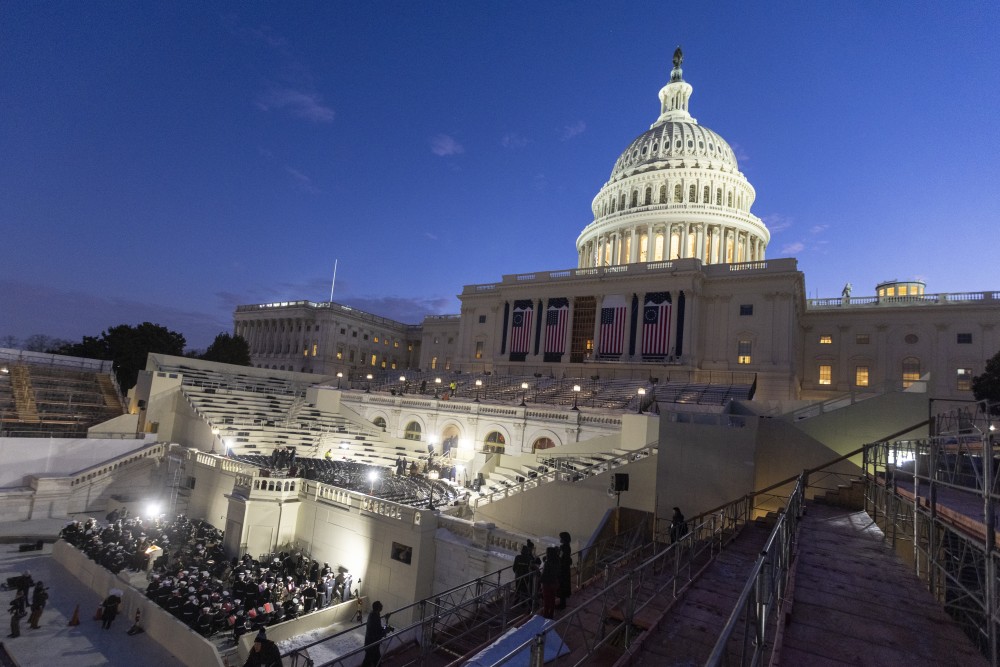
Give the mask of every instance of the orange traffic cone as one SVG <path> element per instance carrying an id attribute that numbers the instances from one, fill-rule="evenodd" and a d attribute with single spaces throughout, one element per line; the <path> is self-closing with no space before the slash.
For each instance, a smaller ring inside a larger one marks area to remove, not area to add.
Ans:
<path id="1" fill-rule="evenodd" d="M 68 626 L 77 626 L 80 624 L 79 613 L 79 604 L 77 604 L 70 620 L 68 623 Z"/>

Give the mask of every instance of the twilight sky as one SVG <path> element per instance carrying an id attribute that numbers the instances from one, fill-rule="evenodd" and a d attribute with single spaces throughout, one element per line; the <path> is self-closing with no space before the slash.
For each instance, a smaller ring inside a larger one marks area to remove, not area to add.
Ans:
<path id="1" fill-rule="evenodd" d="M 758 197 L 752 209 L 772 230 L 768 258 L 797 257 L 809 296 L 834 297 L 849 280 L 856 296 L 870 295 L 879 280 L 921 278 L 931 293 L 998 290 L 1000 147 L 1000 2 L 808 2 L 730 3 L 506 1 L 174 2 L 51 2 L 4 0 L 0 16 L 0 336 L 41 334 L 76 340 L 118 324 L 152 321 L 184 334 L 190 347 L 204 348 L 218 332 L 231 329 L 235 305 L 301 299 L 328 301 L 334 261 L 339 260 L 334 300 L 413 324 L 426 314 L 457 313 L 462 285 L 497 281 L 504 274 L 575 267 L 575 237 L 592 219 L 589 207 L 621 151 L 654 121 L 675 45 L 684 46 L 684 78 L 694 87 L 690 113 L 729 142 Z"/>

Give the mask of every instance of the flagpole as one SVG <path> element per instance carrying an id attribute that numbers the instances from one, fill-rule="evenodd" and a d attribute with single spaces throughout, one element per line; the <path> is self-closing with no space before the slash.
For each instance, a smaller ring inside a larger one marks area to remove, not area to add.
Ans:
<path id="1" fill-rule="evenodd" d="M 335 283 L 337 270 L 337 264 L 339 260 L 335 259 L 335 264 L 333 274 L 333 280 L 332 278 L 330 297 L 329 301 L 332 303 Z"/>

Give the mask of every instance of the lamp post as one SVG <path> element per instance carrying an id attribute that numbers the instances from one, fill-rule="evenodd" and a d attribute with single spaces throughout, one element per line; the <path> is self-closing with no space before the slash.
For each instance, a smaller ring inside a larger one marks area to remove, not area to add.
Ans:
<path id="1" fill-rule="evenodd" d="M 370 373 L 366 375 L 366 380 L 367 380 L 365 393 L 370 393 L 370 387 L 373 377 L 374 376 Z"/>
<path id="2" fill-rule="evenodd" d="M 479 403 L 480 401 L 480 391 L 483 383 L 481 379 L 476 379 L 475 383 L 477 391 L 476 396 L 474 402 Z"/>
<path id="3" fill-rule="evenodd" d="M 520 404 L 521 407 L 526 407 L 526 394 L 529 387 L 528 382 L 521 382 L 522 396 L 522 400 Z"/>
<path id="4" fill-rule="evenodd" d="M 435 391 L 434 395 L 435 399 L 439 399 L 439 389 L 442 382 L 441 378 L 437 377 L 434 381 L 435 385 Z"/>
<path id="5" fill-rule="evenodd" d="M 404 375 L 400 375 L 399 379 L 400 385 L 400 393 L 401 395 L 405 393 L 405 385 L 406 379 Z"/>
<path id="6" fill-rule="evenodd" d="M 216 428 L 212 428 L 211 432 L 213 436 L 213 440 L 212 453 L 215 454 L 216 452 L 216 442 L 219 438 L 220 433 L 221 433 L 220 429 Z"/>
<path id="7" fill-rule="evenodd" d="M 373 495 L 374 489 L 374 484 L 378 478 L 378 474 L 374 471 L 370 471 L 368 476 L 370 483 L 370 495 Z"/>
<path id="8" fill-rule="evenodd" d="M 575 411 L 579 411 L 578 404 L 578 396 L 581 389 L 581 385 L 575 384 L 577 385 L 573 385 L 574 396 L 574 400 L 573 405 L 571 409 Z"/>
<path id="9" fill-rule="evenodd" d="M 343 372 L 339 372 L 335 375 L 338 379 L 338 387 L 337 385 L 338 390 L 340 390 L 343 376 Z"/>
<path id="10" fill-rule="evenodd" d="M 644 388 L 640 387 L 637 391 L 637 414 L 643 414 L 643 409 L 642 404 L 646 391 Z"/>

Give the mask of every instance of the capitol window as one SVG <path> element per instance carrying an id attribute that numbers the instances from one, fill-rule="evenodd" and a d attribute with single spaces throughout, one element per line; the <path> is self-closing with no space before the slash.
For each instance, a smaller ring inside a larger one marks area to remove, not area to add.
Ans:
<path id="1" fill-rule="evenodd" d="M 957 389 L 960 391 L 970 391 L 972 388 L 972 369 L 966 368 L 959 368 L 957 371 Z"/>
<path id="2" fill-rule="evenodd" d="M 665 203 L 667 199 L 667 189 L 666 185 L 661 185 L 659 192 L 659 199 L 660 203 Z"/>
<path id="3" fill-rule="evenodd" d="M 832 335 L 821 335 L 819 339 L 819 343 L 822 344 L 832 344 Z"/>
<path id="4" fill-rule="evenodd" d="M 859 387 L 869 387 L 869 366 L 857 366 L 855 372 L 855 385 Z"/>
<path id="5" fill-rule="evenodd" d="M 862 345 L 866 345 L 870 343 L 870 334 L 856 334 L 856 344 Z"/>
<path id="6" fill-rule="evenodd" d="M 914 357 L 908 357 L 903 359 L 902 364 L 902 381 L 903 389 L 907 389 L 915 382 L 920 380 L 920 360 Z"/>
<path id="7" fill-rule="evenodd" d="M 675 185 L 674 192 L 674 201 L 679 202 L 683 202 L 682 195 L 682 187 L 680 183 Z"/>
<path id="8" fill-rule="evenodd" d="M 827 364 L 820 364 L 819 367 L 819 385 L 830 385 L 832 382 L 832 366 Z"/>
<path id="9" fill-rule="evenodd" d="M 689 202 L 697 202 L 697 192 L 696 185 L 689 185 L 689 196 L 688 198 Z"/>
<path id="10" fill-rule="evenodd" d="M 738 355 L 737 364 L 746 365 L 751 363 L 752 355 L 751 356 L 752 344 L 751 340 L 738 340 Z"/>
<path id="11" fill-rule="evenodd" d="M 652 187 L 647 187 L 645 191 L 644 205 L 648 205 L 652 204 Z"/>
<path id="12" fill-rule="evenodd" d="M 740 304 L 740 316 L 753 316 L 753 308 L 754 310 L 753 304 Z"/>
<path id="13" fill-rule="evenodd" d="M 971 333 L 957 333 L 957 344 L 970 344 L 973 342 Z"/>
<path id="14" fill-rule="evenodd" d="M 703 189 L 703 203 L 707 204 L 710 203 L 710 190 L 709 186 L 705 186 Z"/>
<path id="15" fill-rule="evenodd" d="M 633 207 L 637 206 L 638 202 L 638 192 L 637 190 L 632 192 L 631 202 L 630 207 Z"/>
<path id="16" fill-rule="evenodd" d="M 722 203 L 722 189 L 720 188 L 716 190 L 716 205 L 721 207 Z"/>

